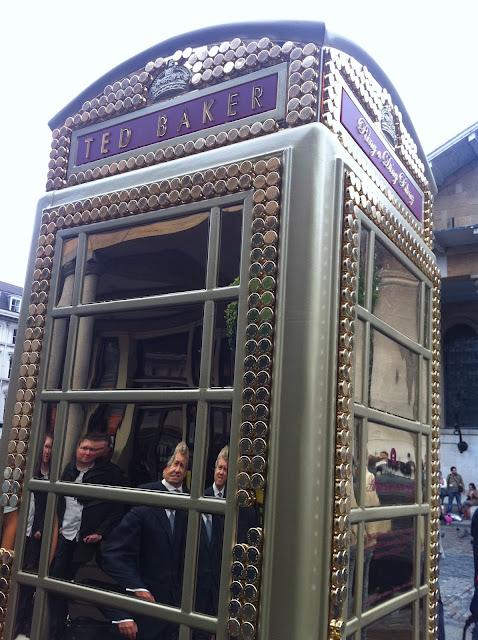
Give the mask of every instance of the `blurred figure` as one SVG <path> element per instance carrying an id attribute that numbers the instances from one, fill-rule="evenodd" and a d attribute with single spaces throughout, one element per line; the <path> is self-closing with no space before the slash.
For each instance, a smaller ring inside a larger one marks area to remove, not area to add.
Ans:
<path id="1" fill-rule="evenodd" d="M 478 491 L 474 483 L 469 483 L 468 488 L 467 497 L 463 505 L 463 514 L 465 518 L 470 518 L 470 508 L 474 506 L 478 506 Z"/>
<path id="2" fill-rule="evenodd" d="M 201 521 L 198 562 L 195 610 L 213 616 L 217 615 L 219 593 L 224 527 L 224 516 L 217 514 L 202 514 Z M 224 446 L 219 453 L 215 463 L 213 484 L 204 491 L 205 497 L 225 498 L 225 494 L 228 469 L 228 447 Z M 205 632 L 197 630 L 193 632 L 193 640 L 209 640 L 215 636 Z"/>
<path id="3" fill-rule="evenodd" d="M 448 503 L 448 507 L 447 512 L 450 513 L 452 512 L 453 501 L 456 500 L 458 512 L 460 515 L 461 511 L 461 494 L 464 489 L 464 484 L 461 475 L 457 473 L 457 469 L 454 465 L 450 469 L 450 473 L 447 477 L 447 485 Z"/>
<path id="4" fill-rule="evenodd" d="M 54 538 L 54 547 L 55 553 L 50 575 L 55 578 L 72 580 L 82 565 L 96 558 L 101 540 L 105 539 L 119 521 L 124 513 L 123 505 L 117 502 L 108 502 L 89 498 L 66 496 L 59 496 L 57 507 L 57 522 L 55 529 L 57 545 Z M 78 442 L 74 460 L 65 467 L 60 480 L 77 484 L 95 484 L 113 486 L 125 486 L 126 481 L 119 467 L 104 459 L 108 435 L 91 433 L 82 437 Z M 67 601 L 63 597 L 51 594 L 52 632 L 51 637 L 55 640 L 63 640 L 67 613 Z"/>
<path id="5" fill-rule="evenodd" d="M 135 597 L 151 602 L 156 602 L 176 607 L 180 606 L 181 598 L 187 523 L 187 511 L 167 509 L 162 507 L 136 506 L 132 508 L 123 518 L 105 544 L 102 557 L 103 569 L 125 590 L 133 593 Z M 117 612 L 114 621 L 123 636 L 131 640 L 178 640 L 178 626 L 169 622 L 138 616 L 136 620 L 124 612 Z M 163 472 L 163 480 L 143 485 L 143 488 L 165 492 L 184 493 L 183 484 L 189 466 L 189 450 L 185 442 L 180 441 Z"/>
<path id="6" fill-rule="evenodd" d="M 29 572 L 37 573 L 40 554 L 47 496 L 46 492 L 36 491 L 30 493 L 27 521 L 26 536 L 22 569 Z M 15 636 L 22 633 L 29 637 L 30 632 L 35 589 L 24 584 L 20 591 L 16 619 Z M 43 446 L 33 473 L 33 479 L 49 480 L 53 439 L 52 435 L 45 435 Z M 5 507 L 4 512 L 2 543 L 2 548 L 13 549 L 18 519 L 18 508 Z"/>

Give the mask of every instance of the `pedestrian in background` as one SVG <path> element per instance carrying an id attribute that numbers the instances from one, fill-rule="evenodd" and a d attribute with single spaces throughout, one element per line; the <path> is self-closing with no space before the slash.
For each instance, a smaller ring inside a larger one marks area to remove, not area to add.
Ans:
<path id="1" fill-rule="evenodd" d="M 458 512 L 460 514 L 462 509 L 461 504 L 461 494 L 464 489 L 464 485 L 463 480 L 461 475 L 457 473 L 457 469 L 454 465 L 450 469 L 450 473 L 447 477 L 448 506 L 447 512 L 450 513 L 452 512 L 453 501 L 456 500 L 457 504 Z"/>

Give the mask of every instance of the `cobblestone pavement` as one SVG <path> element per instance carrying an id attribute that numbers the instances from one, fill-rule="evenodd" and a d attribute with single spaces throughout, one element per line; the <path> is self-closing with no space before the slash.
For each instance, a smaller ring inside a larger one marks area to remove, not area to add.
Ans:
<path id="1" fill-rule="evenodd" d="M 469 520 L 447 526 L 442 525 L 441 532 L 443 549 L 445 554 L 440 563 L 440 588 L 444 609 L 446 633 L 446 640 L 461 640 L 464 625 L 467 618 L 470 614 L 469 607 L 473 594 L 473 557 L 469 527 Z M 467 640 L 471 639 L 471 628 L 467 634 Z"/>

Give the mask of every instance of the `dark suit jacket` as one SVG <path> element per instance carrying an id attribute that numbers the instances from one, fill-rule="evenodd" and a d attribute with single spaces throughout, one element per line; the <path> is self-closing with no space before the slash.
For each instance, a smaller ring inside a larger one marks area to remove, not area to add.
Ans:
<path id="1" fill-rule="evenodd" d="M 200 527 L 200 534 L 198 556 L 197 580 L 196 593 L 196 610 L 210 615 L 217 615 L 217 610 L 221 570 L 221 565 L 224 529 L 224 517 L 221 515 L 212 514 L 212 531 L 211 540 L 209 540 L 203 518 L 201 516 Z M 212 485 L 205 490 L 205 496 L 210 497 L 215 497 Z"/>
<path id="2" fill-rule="evenodd" d="M 137 506 L 132 508 L 123 518 L 104 544 L 102 552 L 102 568 L 124 589 L 148 589 L 158 603 L 179 607 L 181 599 L 187 524 L 187 511 L 176 510 L 173 535 L 165 509 L 160 507 Z M 139 638 L 147 639 L 161 636 L 162 630 L 171 625 L 139 616 L 137 620 L 140 631 Z M 142 487 L 155 490 L 168 491 L 161 482 L 154 482 Z M 112 619 L 121 619 L 133 616 L 118 611 Z"/>
<path id="3" fill-rule="evenodd" d="M 83 538 L 91 534 L 100 534 L 104 540 L 120 520 L 124 513 L 124 507 L 121 503 L 83 497 L 79 497 L 78 500 L 83 506 L 78 545 L 74 555 L 74 562 L 84 563 L 92 559 L 98 550 L 99 544 L 87 544 L 82 542 Z M 111 486 L 126 486 L 126 479 L 118 466 L 108 461 L 98 460 L 93 467 L 84 474 L 81 484 L 97 484 Z M 74 463 L 70 463 L 64 470 L 61 477 L 62 481 L 74 482 L 79 473 Z M 64 496 L 59 496 L 57 511 L 60 527 L 63 520 L 66 504 Z"/>

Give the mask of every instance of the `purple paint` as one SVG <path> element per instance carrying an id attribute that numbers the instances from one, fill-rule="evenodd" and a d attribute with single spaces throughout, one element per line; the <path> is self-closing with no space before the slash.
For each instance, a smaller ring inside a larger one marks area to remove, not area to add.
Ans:
<path id="1" fill-rule="evenodd" d="M 416 187 L 409 174 L 393 152 L 389 150 L 376 132 L 370 121 L 356 105 L 346 91 L 342 90 L 341 122 L 350 134 L 400 198 L 421 223 L 423 219 L 423 210 L 424 200 L 423 193 Z"/>
<path id="2" fill-rule="evenodd" d="M 277 104 L 278 72 L 221 90 L 134 118 L 115 125 L 103 128 L 78 137 L 75 164 L 80 165 L 95 161 L 184 135 L 190 134 L 259 114 L 275 109 Z"/>

